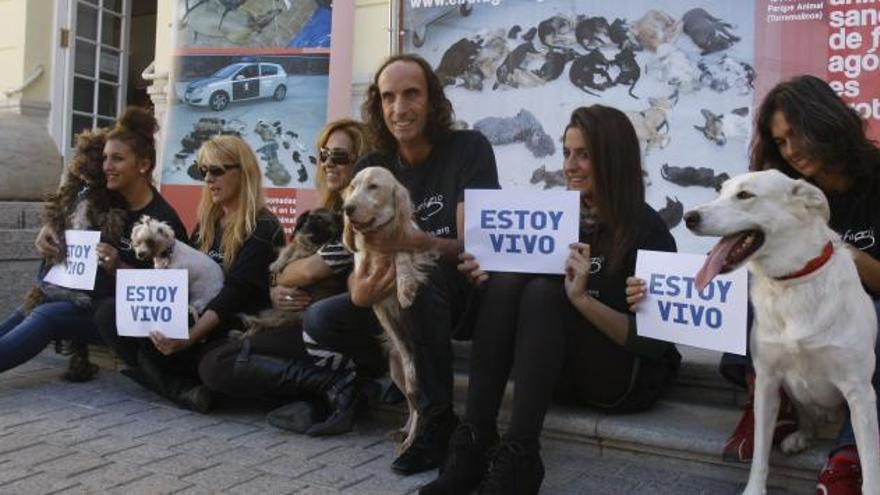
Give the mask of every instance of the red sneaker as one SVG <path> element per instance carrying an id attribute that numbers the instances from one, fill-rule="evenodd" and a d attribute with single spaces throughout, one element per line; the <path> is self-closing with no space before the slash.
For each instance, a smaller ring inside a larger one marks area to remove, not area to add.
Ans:
<path id="1" fill-rule="evenodd" d="M 855 447 L 849 447 L 841 450 L 834 454 L 826 463 L 819 475 L 816 490 L 817 495 L 860 495 L 862 479 L 858 455 Z"/>
<path id="2" fill-rule="evenodd" d="M 744 412 L 733 433 L 727 440 L 722 453 L 722 459 L 726 462 L 733 462 L 746 463 L 752 461 L 754 442 L 754 375 L 749 375 L 747 379 L 749 388 L 749 397 Z M 774 446 L 778 445 L 785 437 L 797 430 L 798 425 L 796 411 L 784 391 L 780 388 L 780 407 L 774 431 L 773 442 Z"/>

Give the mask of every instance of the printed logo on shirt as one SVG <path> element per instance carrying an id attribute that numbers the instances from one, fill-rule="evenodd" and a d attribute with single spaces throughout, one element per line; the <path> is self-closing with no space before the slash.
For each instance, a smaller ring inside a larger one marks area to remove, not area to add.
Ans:
<path id="1" fill-rule="evenodd" d="M 212 249 L 207 253 L 209 257 L 217 263 L 219 264 L 223 264 L 224 260 L 223 254 L 216 250 Z"/>
<path id="2" fill-rule="evenodd" d="M 873 227 L 868 229 L 858 231 L 848 230 L 841 235 L 841 239 L 859 250 L 868 250 L 875 246 L 876 243 L 874 230 Z"/>
<path id="3" fill-rule="evenodd" d="M 600 272 L 602 268 L 604 261 L 604 256 L 600 256 L 596 257 L 590 257 L 590 269 L 589 273 L 594 274 Z"/>
<path id="4" fill-rule="evenodd" d="M 444 207 L 444 198 L 443 194 L 435 194 L 435 195 L 424 198 L 419 204 L 415 205 L 415 210 L 421 221 L 426 221 L 431 217 L 442 211 Z"/>

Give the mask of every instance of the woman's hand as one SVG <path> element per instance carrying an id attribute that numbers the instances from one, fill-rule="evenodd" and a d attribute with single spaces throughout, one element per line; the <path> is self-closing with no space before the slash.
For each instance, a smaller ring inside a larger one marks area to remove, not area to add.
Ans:
<path id="1" fill-rule="evenodd" d="M 62 254 L 60 250 L 60 241 L 58 236 L 49 226 L 45 225 L 38 232 L 35 242 L 35 246 L 39 254 L 44 257 L 50 258 L 54 258 L 58 257 Z"/>
<path id="2" fill-rule="evenodd" d="M 119 267 L 120 263 L 118 251 L 115 247 L 107 243 L 98 243 L 96 249 L 96 253 L 98 257 L 98 266 L 108 272 L 112 271 Z"/>
<path id="3" fill-rule="evenodd" d="M 350 296 L 353 304 L 360 307 L 371 307 L 386 298 L 394 288 L 396 281 L 396 269 L 391 256 L 373 256 L 365 258 L 363 262 L 359 264 L 349 278 L 348 283 Z"/>
<path id="4" fill-rule="evenodd" d="M 149 338 L 157 349 L 164 355 L 168 356 L 183 350 L 191 346 L 193 342 L 189 339 L 170 339 L 157 330 L 155 330 L 150 332 Z"/>
<path id="5" fill-rule="evenodd" d="M 632 276 L 626 279 L 626 286 L 625 290 L 627 303 L 631 312 L 636 312 L 639 304 L 646 297 L 646 284 L 643 279 Z"/>
<path id="6" fill-rule="evenodd" d="M 587 283 L 590 270 L 590 245 L 582 243 L 574 243 L 569 245 L 570 253 L 565 263 L 565 277 L 564 284 L 567 297 L 573 303 L 586 297 Z"/>
<path id="7" fill-rule="evenodd" d="M 284 311 L 297 312 L 306 310 L 311 302 L 311 296 L 305 291 L 296 287 L 291 287 L 280 285 L 270 288 L 270 296 L 273 308 Z"/>
<path id="8" fill-rule="evenodd" d="M 480 287 L 488 281 L 489 277 L 488 273 L 480 269 L 479 264 L 473 255 L 466 252 L 461 252 L 458 257 L 460 262 L 457 266 L 458 271 L 467 277 L 473 285 Z"/>

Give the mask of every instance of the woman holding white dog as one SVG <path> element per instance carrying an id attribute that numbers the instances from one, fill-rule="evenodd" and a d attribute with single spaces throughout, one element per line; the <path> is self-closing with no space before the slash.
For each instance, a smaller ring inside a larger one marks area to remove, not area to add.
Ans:
<path id="1" fill-rule="evenodd" d="M 676 251 L 675 241 L 659 216 L 644 200 L 644 187 L 638 140 L 626 114 L 609 107 L 595 105 L 574 110 L 564 133 L 563 168 L 569 190 L 580 191 L 582 209 L 581 242 L 571 245 L 564 277 L 483 272 L 475 258 L 464 252 L 459 270 L 467 274 L 474 283 L 485 286 L 474 334 L 466 411 L 463 422 L 450 439 L 449 452 L 438 479 L 421 489 L 422 494 L 466 494 L 479 486 L 478 494 L 537 494 L 545 473 L 539 452 L 539 438 L 547 408 L 553 399 L 609 411 L 636 411 L 651 407 L 677 369 L 681 358 L 673 345 L 636 336 L 634 316 L 627 309 L 624 280 L 634 272 L 637 249 Z M 496 419 L 507 381 L 511 374 L 515 383 L 511 427 L 499 443 Z"/>
<path id="2" fill-rule="evenodd" d="M 156 330 L 148 338 L 121 338 L 116 335 L 115 307 L 109 304 L 96 317 L 101 333 L 129 367 L 124 373 L 132 379 L 183 407 L 207 413 L 211 406 L 210 390 L 199 381 L 197 369 L 203 353 L 218 343 L 227 330 L 238 327 L 237 313 L 255 313 L 269 305 L 268 286 L 268 268 L 278 247 L 283 244 L 283 231 L 278 220 L 265 208 L 261 183 L 261 173 L 253 152 L 247 143 L 235 136 L 216 136 L 203 143 L 197 157 L 199 169 L 205 180 L 197 216 L 198 222 L 190 243 L 210 256 L 224 268 L 225 280 L 223 288 L 189 329 L 190 338 L 185 340 L 169 339 Z"/>
<path id="3" fill-rule="evenodd" d="M 804 75 L 779 84 L 767 94 L 757 113 L 756 130 L 752 145 L 751 167 L 758 170 L 775 168 L 794 178 L 803 178 L 819 187 L 827 197 L 831 213 L 830 225 L 850 247 L 862 284 L 872 297 L 880 315 L 880 245 L 877 241 L 880 229 L 880 149 L 865 136 L 865 121 L 839 97 L 825 81 L 813 76 Z M 861 494 L 861 470 L 852 427 L 848 415 L 826 464 L 820 472 L 817 491 L 822 494 Z M 743 416 L 725 447 L 725 459 L 748 462 L 752 456 L 754 430 L 754 418 L 752 405 L 754 374 L 750 359 L 726 354 L 721 363 L 722 374 L 735 383 L 748 386 L 750 398 Z M 778 442 L 795 429 L 797 418 L 790 405 L 787 411 L 781 410 L 777 423 L 774 441 Z M 876 392 L 880 383 L 880 375 L 875 368 L 873 383 Z"/>
<path id="4" fill-rule="evenodd" d="M 185 238 L 185 230 L 175 212 L 162 198 L 152 185 L 151 176 L 155 161 L 155 153 L 153 135 L 159 127 L 152 115 L 143 108 L 130 107 L 121 115 L 113 129 L 81 134 L 80 140 L 100 140 L 103 144 L 103 168 L 107 189 L 119 193 L 129 209 L 122 241 L 118 247 L 99 242 L 97 249 L 99 269 L 91 296 L 96 300 L 112 296 L 115 286 L 114 274 L 117 267 L 129 265 L 136 266 L 137 261 L 130 249 L 124 249 L 133 224 L 141 214 L 151 214 L 165 219 L 174 226 L 180 238 Z M 38 305 L 27 317 L 18 310 L 0 325 L 0 372 L 21 364 L 38 355 L 53 339 L 71 339 L 90 344 L 101 344 L 101 336 L 93 322 L 94 309 L 80 308 L 70 301 L 55 301 Z M 65 232 L 55 232 L 45 225 L 38 234 L 35 245 L 40 254 L 57 253 Z M 96 371 L 96 367 L 86 361 L 83 365 L 88 367 L 80 371 L 80 380 L 89 379 Z"/>
<path id="5" fill-rule="evenodd" d="M 269 423 L 288 430 L 313 435 L 324 435 L 340 433 L 351 429 L 361 382 L 355 380 L 353 373 L 316 366 L 313 358 L 306 351 L 300 324 L 290 328 L 268 328 L 254 335 L 230 341 L 207 354 L 200 364 L 200 376 L 213 391 L 240 398 L 272 398 L 298 401 L 270 413 L 268 417 Z M 351 180 L 355 162 L 369 150 L 364 124 L 348 119 L 341 119 L 327 124 L 318 136 L 317 145 L 319 159 L 316 180 L 318 196 L 317 207 L 341 212 L 342 200 L 341 194 Z M 292 312 L 302 312 L 313 302 L 306 289 L 315 284 L 335 277 L 340 280 L 340 289 L 345 288 L 344 281 L 353 263 L 352 255 L 337 238 L 320 247 L 315 255 L 288 263 L 272 282 L 270 292 L 273 307 Z M 329 410 L 328 414 L 318 414 L 322 407 Z M 319 399 L 322 403 L 307 401 L 309 397 Z"/>

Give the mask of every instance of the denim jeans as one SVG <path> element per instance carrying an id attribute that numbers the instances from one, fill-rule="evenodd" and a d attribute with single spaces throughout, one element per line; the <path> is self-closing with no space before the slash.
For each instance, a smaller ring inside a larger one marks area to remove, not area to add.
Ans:
<path id="1" fill-rule="evenodd" d="M 94 324 L 91 311 L 78 308 L 74 303 L 64 301 L 45 303 L 36 307 L 27 317 L 18 309 L 0 324 L 0 372 L 8 370 L 26 362 L 37 355 L 53 340 L 60 339 L 81 341 L 92 344 L 101 343 L 100 337 Z"/>

